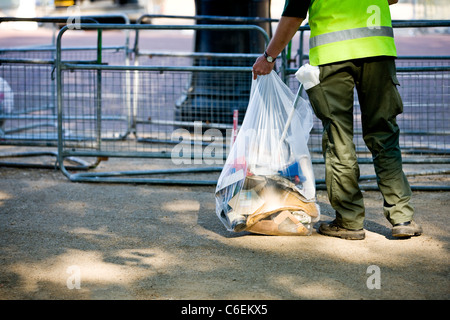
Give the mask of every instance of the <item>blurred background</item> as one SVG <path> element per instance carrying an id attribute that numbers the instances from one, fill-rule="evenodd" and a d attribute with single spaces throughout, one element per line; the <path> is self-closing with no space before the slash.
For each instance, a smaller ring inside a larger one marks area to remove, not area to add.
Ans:
<path id="1" fill-rule="evenodd" d="M 65 15 L 67 8 L 74 5 L 79 6 L 82 15 L 105 13 L 125 13 L 132 20 L 144 14 L 183 15 L 195 15 L 195 0 L 0 0 L 0 16 L 11 16 L 22 17 L 60 15 Z M 399 20 L 424 19 L 447 19 L 450 15 L 450 1 L 446 0 L 401 0 L 395 6 L 391 7 L 392 18 Z M 277 19 L 281 14 L 285 0 L 271 0 L 271 12 L 272 18 Z"/>
<path id="2" fill-rule="evenodd" d="M 242 123 L 248 103 L 251 83 L 251 65 L 262 52 L 283 11 L 285 0 L 0 0 L 0 78 L 4 79 L 0 91 L 0 149 L 11 154 L 21 147 L 36 147 L 39 152 L 45 147 L 54 147 L 62 141 L 65 155 L 114 157 L 118 155 L 137 158 L 170 155 L 179 139 L 173 135 L 179 129 L 186 129 L 186 138 L 207 144 L 214 139 L 202 134 L 210 128 L 220 130 L 220 148 L 229 147 L 228 133 L 233 129 L 236 110 L 238 123 Z M 397 23 L 394 29 L 398 57 L 396 61 L 400 85 L 399 90 L 404 102 L 404 112 L 398 121 L 402 129 L 401 144 L 405 159 L 412 163 L 448 163 L 450 150 L 449 116 L 450 0 L 400 0 L 390 8 L 392 17 Z M 293 75 L 300 66 L 308 62 L 309 31 L 301 29 L 275 64 L 276 71 L 293 92 L 297 92 L 299 83 Z M 315 118 L 309 142 L 310 151 L 316 164 L 322 161 L 322 123 Z M 118 18 L 111 28 L 102 32 L 101 39 L 93 29 L 77 27 L 76 17 L 95 17 L 99 23 L 111 23 L 111 16 Z M 370 162 L 370 156 L 362 138 L 359 108 L 355 108 L 355 144 L 360 155 Z M 56 40 L 59 31 L 65 24 L 69 27 L 61 38 L 61 61 L 73 61 L 75 65 L 56 74 Z M 122 25 L 130 23 L 148 24 L 138 31 L 130 31 Z M 57 126 L 57 105 L 59 100 L 65 122 Z M 208 24 L 221 24 L 222 30 L 208 30 Z M 196 122 L 202 123 L 202 130 L 195 131 Z M 248 24 L 257 25 L 262 29 L 249 28 Z M 233 29 L 229 24 L 241 24 Z M 43 17 L 52 19 L 29 19 Z"/>

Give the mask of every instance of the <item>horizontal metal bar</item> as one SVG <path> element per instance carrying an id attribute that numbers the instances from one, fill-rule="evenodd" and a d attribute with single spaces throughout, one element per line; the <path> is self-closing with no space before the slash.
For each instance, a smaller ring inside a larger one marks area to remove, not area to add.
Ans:
<path id="1" fill-rule="evenodd" d="M 279 19 L 268 18 L 258 17 L 246 17 L 224 16 L 202 15 L 188 16 L 178 15 L 167 15 L 145 14 L 137 19 L 136 24 L 142 23 L 143 19 L 156 19 L 160 18 L 167 19 L 179 19 L 202 20 L 211 20 L 231 22 L 251 22 L 255 23 L 270 22 L 279 22 Z M 450 26 L 450 20 L 392 20 L 392 24 L 394 28 L 427 27 L 445 27 Z M 310 30 L 309 25 L 305 25 L 300 28 L 300 30 Z"/>
<path id="2" fill-rule="evenodd" d="M 105 172 L 83 173 L 78 174 L 78 176 L 89 177 L 91 176 L 100 177 L 118 176 L 127 175 L 133 176 L 138 175 L 149 175 L 168 174 L 172 174 L 195 173 L 203 173 L 218 172 L 222 171 L 223 167 L 200 167 L 196 168 L 184 168 L 168 169 L 146 170 L 124 171 Z"/>
<path id="3" fill-rule="evenodd" d="M 68 178 L 72 181 L 77 182 L 90 182 L 127 183 L 159 184 L 182 185 L 216 185 L 218 180 L 201 180 L 197 179 L 193 180 L 181 179 L 169 179 L 147 178 L 120 178 L 120 177 L 144 175 L 161 175 L 176 174 L 199 173 L 209 173 L 222 171 L 223 167 L 198 167 L 196 168 L 186 168 L 166 169 L 141 171 L 124 171 L 102 172 L 82 173 L 68 174 Z"/>
<path id="4" fill-rule="evenodd" d="M 25 58 L 10 58 L 6 59 L 0 59 L 0 64 L 4 63 L 15 64 L 39 64 L 37 65 L 46 64 L 51 64 L 51 65 L 55 64 L 56 59 L 45 59 Z M 98 62 L 95 60 L 63 60 L 63 63 L 82 64 L 94 64 Z"/>
<path id="5" fill-rule="evenodd" d="M 8 153 L 4 153 L 0 154 L 0 158 L 4 158 L 17 157 L 21 158 L 28 157 L 47 156 L 57 156 L 57 153 L 52 151 L 29 151 L 27 152 Z"/>
<path id="6" fill-rule="evenodd" d="M 215 24 L 207 25 L 145 25 L 139 24 L 129 25 L 107 24 L 96 24 L 80 23 L 79 26 L 81 30 L 137 30 L 135 31 L 144 30 L 228 30 L 248 30 L 259 31 L 263 36 L 267 45 L 269 43 L 270 39 L 265 30 L 259 26 L 253 25 L 219 25 Z M 64 32 L 68 30 L 68 26 L 64 26 L 61 30 L 58 35 L 60 39 Z"/>
<path id="7" fill-rule="evenodd" d="M 212 57 L 235 58 L 256 58 L 260 56 L 260 54 L 256 54 L 248 53 L 249 54 L 241 53 L 219 53 L 197 52 L 157 52 L 144 50 L 140 50 L 137 56 L 152 56 L 183 57 Z M 401 59 L 408 60 L 450 60 L 450 56 L 397 56 L 397 60 Z M 309 56 L 305 55 L 302 57 L 306 58 Z"/>
<path id="8" fill-rule="evenodd" d="M 45 142 L 46 141 L 56 141 L 57 139 L 56 132 L 53 137 L 49 134 L 43 135 L 45 136 L 33 135 L 9 135 L 1 136 L 1 137 L 3 141 L 1 142 L 5 142 L 5 140 L 14 141 L 14 140 L 27 141 L 35 141 L 33 140 Z"/>
<path id="9" fill-rule="evenodd" d="M 140 24 L 145 19 L 155 19 L 159 18 L 168 19 L 179 19 L 202 20 L 212 20 L 228 22 L 251 22 L 255 23 L 270 22 L 278 22 L 279 19 L 266 18 L 260 17 L 250 17 L 228 16 L 221 16 L 205 15 L 187 16 L 165 15 L 149 14 L 145 14 L 140 17 L 136 20 L 136 24 Z"/>
<path id="10" fill-rule="evenodd" d="M 49 120 L 53 120 L 55 121 L 59 118 L 55 115 L 49 115 L 45 116 L 41 115 L 0 115 L 0 119 L 5 120 Z M 81 116 L 63 116 L 63 121 L 78 120 L 90 120 L 92 121 L 97 120 L 97 116 L 89 116 L 83 115 Z M 128 120 L 128 118 L 124 116 L 112 116 L 102 115 L 102 120 L 109 121 L 121 121 Z"/>
<path id="11" fill-rule="evenodd" d="M 49 141 L 40 140 L 36 141 L 27 139 L 19 139 L 21 140 L 14 141 L 14 146 L 18 146 L 37 147 L 53 147 L 57 146 L 57 140 L 53 140 Z M 12 145 L 11 142 L 6 140 L 0 139 L 0 145 Z"/>
<path id="12" fill-rule="evenodd" d="M 409 67 L 397 67 L 397 72 L 427 72 L 446 71 L 450 71 L 450 65 L 448 66 L 429 66 Z"/>
<path id="13" fill-rule="evenodd" d="M 223 144 L 215 143 L 210 141 L 194 140 L 190 141 L 180 140 L 182 141 L 174 140 L 165 140 L 149 138 L 138 138 L 138 142 L 153 144 L 177 145 L 183 145 L 200 146 L 204 147 L 208 146 L 212 147 L 213 146 L 221 148 L 226 148 L 227 146 L 226 144 L 222 143 Z"/>
<path id="14" fill-rule="evenodd" d="M 69 180 L 73 182 L 84 182 L 107 183 L 123 183 L 130 184 L 128 183 L 137 184 L 147 184 L 170 185 L 180 185 L 203 186 L 212 186 L 217 185 L 217 180 L 203 180 L 171 179 L 167 179 L 145 178 L 140 179 L 138 178 L 130 178 L 104 177 L 91 177 L 79 176 L 79 174 L 72 174 L 68 176 Z"/>
<path id="15" fill-rule="evenodd" d="M 396 59 L 399 60 L 449 60 L 450 58 L 450 56 L 397 56 Z"/>
<path id="16" fill-rule="evenodd" d="M 6 63 L 17 64 L 54 64 L 56 60 L 52 59 L 44 59 L 24 58 L 10 58 L 6 59 L 0 58 L 0 64 Z"/>
<path id="17" fill-rule="evenodd" d="M 18 48 L 0 48 L 0 54 L 4 53 L 15 52 L 30 52 L 51 51 L 56 51 L 56 47 L 51 45 L 47 45 L 47 46 L 38 47 L 34 47 L 26 48 L 28 47 Z M 63 47 L 62 46 L 61 51 L 82 51 L 97 50 L 97 48 L 95 47 Z M 104 46 L 103 45 L 102 50 L 112 50 L 117 51 L 123 49 L 127 49 L 127 47 L 125 46 Z"/>
<path id="18" fill-rule="evenodd" d="M 412 147 L 407 147 L 403 146 L 402 149 L 402 153 L 407 154 L 417 154 L 422 155 L 426 154 L 437 155 L 442 155 L 449 154 L 450 156 L 450 149 L 438 148 L 428 147 L 424 148 Z M 449 161 L 450 163 L 450 158 Z"/>
<path id="19" fill-rule="evenodd" d="M 73 19 L 75 16 L 56 16 L 52 17 L 0 17 L 0 23 L 7 22 L 29 22 L 50 23 L 67 23 L 69 19 Z M 86 22 L 101 23 L 110 20 L 117 20 L 118 18 L 123 19 L 124 24 L 125 23 L 129 25 L 130 21 L 127 15 L 123 14 L 107 14 L 103 15 L 85 15 L 76 17 L 82 22 Z"/>
<path id="20" fill-rule="evenodd" d="M 153 159 L 171 159 L 171 152 L 148 152 L 138 151 L 134 152 L 114 151 L 103 151 L 95 150 L 91 151 L 85 150 L 62 150 L 60 155 L 62 159 L 69 156 L 86 157 L 104 157 L 125 158 L 129 158 L 133 157 Z"/>
<path id="21" fill-rule="evenodd" d="M 450 25 L 450 20 L 393 20 L 391 25 L 395 28 L 410 28 L 429 27 L 449 27 Z"/>
<path id="22" fill-rule="evenodd" d="M 59 167 L 58 163 L 56 161 L 54 165 L 44 164 L 40 164 L 23 162 L 0 162 L 0 167 L 9 167 L 22 168 L 43 169 L 58 169 Z M 89 170 L 93 168 L 94 167 L 81 165 L 79 166 L 66 166 L 66 169 L 79 171 L 80 170 Z"/>
<path id="23" fill-rule="evenodd" d="M 401 133 L 404 137 L 405 135 L 410 136 L 418 136 L 416 135 L 423 136 L 437 136 L 435 135 L 441 136 L 450 135 L 450 131 L 424 131 L 406 130 L 402 130 Z"/>
<path id="24" fill-rule="evenodd" d="M 450 191 L 450 186 L 440 185 L 442 186 L 435 185 L 431 185 L 427 186 L 423 185 L 412 185 L 410 186 L 412 191 Z M 379 190 L 378 186 L 374 185 L 361 185 L 358 187 L 362 190 L 367 191 L 379 191 Z M 316 186 L 316 190 L 327 190 L 326 185 L 320 184 Z"/>
<path id="25" fill-rule="evenodd" d="M 50 23 L 63 23 L 67 24 L 68 20 L 74 18 L 69 16 L 64 16 L 66 17 L 0 17 L 0 23 L 7 22 L 29 22 Z M 93 23 L 97 23 L 99 22 L 95 19 L 91 17 L 85 17 L 79 16 L 80 21 Z"/>
<path id="26" fill-rule="evenodd" d="M 105 157 L 128 158 L 134 157 L 143 158 L 151 158 L 172 159 L 172 155 L 170 150 L 166 152 L 161 151 L 159 152 L 153 152 L 137 151 L 133 152 L 117 151 L 87 150 L 72 150 L 66 149 L 61 152 L 61 158 L 69 156 L 88 157 Z M 180 157 L 176 159 L 182 159 L 187 161 L 192 159 L 192 161 L 205 159 L 210 160 L 219 160 L 225 162 L 226 156 L 224 153 L 221 158 L 217 157 L 208 157 L 197 153 L 193 153 L 186 157 Z"/>
<path id="27" fill-rule="evenodd" d="M 402 146 L 401 148 L 402 154 L 407 155 L 446 155 L 450 154 L 450 149 L 438 148 L 429 147 L 427 148 L 415 148 Z M 357 147 L 355 151 L 359 154 L 366 154 L 370 153 L 369 149 L 366 147 Z M 316 147 L 317 148 L 311 148 L 309 149 L 311 153 L 323 154 L 321 149 Z M 450 163 L 450 157 L 446 162 Z M 442 163 L 442 160 L 440 160 L 439 163 Z M 373 160 L 369 159 L 367 160 L 371 161 Z"/>
<path id="28" fill-rule="evenodd" d="M 402 160 L 403 165 L 404 164 L 448 164 L 450 163 L 450 159 L 448 157 L 442 158 L 429 158 L 421 159 L 404 157 Z M 371 158 L 358 158 L 357 161 L 358 164 L 371 164 L 373 163 L 373 159 Z M 316 159 L 312 159 L 312 163 L 315 164 L 324 164 L 324 160 L 319 158 L 314 158 Z M 322 154 L 321 150 L 320 152 L 316 152 Z"/>
<path id="29" fill-rule="evenodd" d="M 183 121 L 163 120 L 155 120 L 151 119 L 153 120 L 137 120 L 136 123 L 143 124 L 149 124 L 164 125 L 171 126 L 190 127 L 196 127 L 197 125 L 196 123 L 187 121 Z M 201 124 L 202 128 L 207 128 L 228 129 L 232 129 L 234 125 L 230 124 L 230 125 L 218 123 L 206 123 L 202 122 Z"/>
<path id="30" fill-rule="evenodd" d="M 136 55 L 140 56 L 163 57 L 178 57 L 201 58 L 256 58 L 260 56 L 260 54 L 244 53 L 223 53 L 201 52 L 158 52 L 142 50 Z"/>
<path id="31" fill-rule="evenodd" d="M 405 176 L 410 177 L 418 176 L 439 175 L 443 175 L 450 174 L 450 169 L 444 169 L 442 170 L 429 170 L 418 172 L 405 172 Z M 378 179 L 376 175 L 365 175 L 359 177 L 358 181 L 365 181 L 374 180 Z M 325 179 L 316 179 L 316 184 L 324 184 L 326 183 Z"/>
<path id="32" fill-rule="evenodd" d="M 258 26 L 254 25 L 221 25 L 217 24 L 203 25 L 146 25 L 132 24 L 128 25 L 116 24 L 102 24 L 80 23 L 80 30 L 251 30 L 260 31 L 263 35 L 266 33 L 264 29 Z M 67 25 L 61 29 L 60 32 L 64 32 L 69 29 Z M 267 35 L 267 40 L 270 40 Z"/>
<path id="33" fill-rule="evenodd" d="M 161 72 L 168 71 L 168 72 L 175 71 L 183 71 L 190 72 L 194 71 L 215 72 L 252 72 L 252 66 L 246 67 L 233 67 L 211 66 L 142 66 L 110 65 L 101 65 L 73 64 L 61 62 L 61 69 L 67 69 L 71 70 L 75 69 L 86 70 L 108 70 L 141 71 L 157 71 Z"/>

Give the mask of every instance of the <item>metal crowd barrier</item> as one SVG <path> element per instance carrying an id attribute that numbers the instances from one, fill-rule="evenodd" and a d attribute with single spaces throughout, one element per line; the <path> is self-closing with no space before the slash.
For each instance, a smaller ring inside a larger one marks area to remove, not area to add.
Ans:
<path id="1" fill-rule="evenodd" d="M 230 129 L 232 121 L 224 121 L 230 108 L 238 109 L 239 122 L 242 122 L 248 102 L 248 96 L 252 78 L 243 72 L 231 72 L 227 73 L 228 81 L 224 79 L 216 79 L 220 76 L 212 76 L 210 72 L 204 73 L 194 73 L 189 82 L 190 87 L 189 93 L 185 95 L 183 100 L 177 102 L 176 118 L 172 124 L 189 127 L 193 127 L 194 121 L 202 121 L 204 127 Z M 250 67 L 261 53 L 251 53 L 243 52 L 237 53 L 217 52 L 217 47 L 215 52 L 202 52 L 194 50 L 181 52 L 177 51 L 170 51 L 142 50 L 140 45 L 142 41 L 137 28 L 133 51 L 135 55 L 135 65 L 150 63 L 154 64 L 158 62 L 173 65 L 208 66 L 221 67 L 225 66 Z M 146 14 L 137 19 L 136 24 L 143 24 L 147 20 L 153 22 L 159 18 L 172 19 L 182 19 L 193 20 L 197 23 L 209 21 L 213 24 L 220 22 L 225 24 L 221 28 L 199 27 L 192 29 L 197 33 L 195 39 L 196 43 L 202 43 L 209 42 L 210 38 L 199 36 L 198 32 L 211 31 L 233 32 L 244 31 L 254 32 L 254 37 L 260 34 L 266 45 L 269 39 L 267 32 L 261 33 L 261 29 L 254 31 L 252 27 L 248 28 L 242 28 L 248 25 L 266 24 L 276 20 L 268 18 L 242 17 L 224 17 L 200 15 L 196 16 L 174 16 Z M 205 98 L 205 90 L 212 96 L 218 89 L 214 82 L 227 87 L 229 97 L 234 99 L 228 99 L 234 106 L 224 107 L 222 111 L 217 108 L 213 110 L 192 110 L 199 107 L 195 100 L 199 100 L 204 105 L 215 105 L 217 99 L 212 99 Z M 227 27 L 232 23 L 242 25 L 233 29 Z M 136 105 L 138 101 L 136 89 L 133 101 Z M 139 74 L 135 73 L 135 85 L 139 80 Z M 237 42 L 241 41 L 242 34 L 237 36 Z M 279 62 L 275 69 L 280 70 Z M 144 61 L 147 56 L 151 60 Z M 211 86 L 206 84 L 212 82 Z M 220 69 L 215 69 L 220 73 Z"/>
<path id="2" fill-rule="evenodd" d="M 61 25 L 66 25 L 70 22 L 85 23 L 103 23 L 113 21 L 129 25 L 129 18 L 125 15 L 104 15 L 100 16 L 84 16 L 73 19 L 69 17 L 52 17 L 30 18 L 0 17 L 0 23 L 28 23 L 33 22 L 51 28 L 53 34 L 49 44 L 7 48 L 0 48 L 0 75 L 2 83 L 0 89 L 11 89 L 13 93 L 13 110 L 0 110 L 0 144 L 19 147 L 36 147 L 43 151 L 9 152 L 0 154 L 0 158 L 29 158 L 43 156 L 49 156 L 57 158 L 57 150 L 43 150 L 43 148 L 57 147 L 57 107 L 56 102 L 57 96 L 54 71 L 56 55 L 56 35 Z M 65 46 L 62 50 L 64 59 L 86 63 L 96 58 L 98 46 Z M 107 62 L 112 63 L 129 64 L 129 35 L 126 33 L 124 44 L 114 46 L 102 46 Z M 49 165 L 37 163 L 9 162 L 0 162 L 4 166 L 11 166 L 41 168 L 53 168 L 57 165 Z M 77 169 L 88 169 L 94 166 L 79 159 L 71 158 L 72 162 L 78 163 Z M 76 29 L 78 25 L 74 24 L 69 27 Z"/>
<path id="3" fill-rule="evenodd" d="M 154 183 L 183 184 L 211 184 L 215 181 L 161 179 L 123 178 L 128 176 L 193 172 L 220 171 L 221 167 L 186 168 L 171 170 L 70 173 L 63 164 L 65 157 L 109 157 L 170 158 L 180 162 L 198 164 L 209 160 L 213 163 L 223 164 L 227 142 L 226 131 L 230 131 L 231 124 L 215 122 L 219 119 L 213 113 L 229 110 L 231 104 L 239 102 L 233 94 L 241 81 L 251 80 L 251 66 L 219 66 L 197 65 L 193 61 L 198 57 L 211 59 L 213 55 L 192 55 L 184 65 L 141 64 L 140 56 L 157 56 L 141 50 L 134 51 L 135 59 L 134 65 L 102 65 L 101 50 L 98 50 L 97 64 L 75 63 L 63 60 L 61 41 L 68 28 L 64 26 L 58 35 L 56 67 L 58 106 L 58 153 L 61 170 L 72 181 Z M 262 28 L 252 25 L 135 25 L 124 26 L 109 24 L 81 24 L 81 30 L 97 30 L 100 44 L 103 31 L 123 29 L 141 31 L 224 30 L 231 32 L 246 30 L 255 31 L 262 34 L 267 45 L 269 38 Z M 122 86 L 122 77 L 132 71 L 132 94 L 127 98 L 132 100 L 133 109 L 123 108 L 122 95 L 105 96 L 105 91 L 118 92 Z M 190 95 L 194 78 L 207 80 L 201 83 L 201 92 L 192 98 L 200 97 L 205 101 L 198 101 L 190 106 L 201 111 L 194 114 L 187 112 L 177 112 L 176 108 L 190 101 Z M 94 90 L 93 94 L 84 101 L 77 98 L 82 92 L 76 92 L 66 89 L 66 84 L 75 78 L 83 80 L 78 87 L 89 86 Z M 121 128 L 116 123 L 117 118 L 127 119 L 129 134 L 116 137 Z M 203 149 L 206 143 L 209 147 L 214 144 L 220 151 L 205 155 Z M 219 56 L 236 59 L 244 58 L 242 54 L 219 54 Z M 80 136 L 79 140 L 67 139 L 65 132 L 69 131 L 74 136 Z M 174 148 L 184 146 L 182 153 L 174 154 Z M 211 115 L 210 121 L 202 121 L 205 115 Z M 204 141 L 205 136 L 216 141 L 209 143 Z M 243 92 L 245 99 L 247 105 L 249 92 Z M 216 105 L 209 105 L 214 98 Z M 232 123 L 232 112 L 229 116 Z"/>
<path id="4" fill-rule="evenodd" d="M 0 60 L 0 72 L 6 63 L 13 65 L 25 63 L 24 70 L 36 64 L 48 66 L 44 74 L 52 73 L 56 83 L 51 95 L 54 103 L 50 118 L 44 117 L 41 110 L 31 113 L 33 120 L 57 121 L 56 134 L 36 134 L 30 139 L 14 139 L 12 130 L 5 134 L 4 144 L 31 146 L 45 146 L 57 144 L 56 156 L 61 170 L 71 181 L 207 185 L 215 185 L 216 181 L 196 179 L 169 179 L 172 174 L 198 174 L 220 171 L 227 156 L 233 123 L 233 107 L 243 119 L 249 93 L 246 89 L 251 78 L 252 61 L 260 54 L 196 52 L 188 49 L 183 52 L 147 49 L 142 44 L 145 33 L 194 32 L 201 30 L 226 30 L 230 32 L 248 30 L 262 34 L 267 45 L 269 37 L 263 29 L 255 25 L 151 25 L 141 24 L 142 19 L 164 17 L 145 15 L 134 24 L 80 23 L 80 31 L 96 31 L 96 48 L 88 48 L 92 55 L 83 59 L 78 55 L 76 60 L 64 55 L 68 48 L 61 43 L 70 27 L 64 25 L 58 33 L 54 47 L 54 59 L 42 59 L 32 62 L 25 58 Z M 449 163 L 448 119 L 449 57 L 430 56 L 399 57 L 398 72 L 402 84 L 399 89 L 405 104 L 404 113 L 398 120 L 401 128 L 401 142 L 405 163 Z M 177 165 L 177 169 L 151 170 L 123 170 L 107 172 L 75 172 L 63 162 L 68 159 L 98 158 L 93 168 L 104 158 L 160 158 Z M 283 51 L 277 63 L 276 69 L 284 81 L 295 91 L 298 87 L 298 82 L 293 75 L 300 65 L 307 62 L 308 57 L 303 52 L 303 38 L 309 27 L 305 26 L 299 29 L 299 50 L 296 59 L 291 59 L 290 49 Z M 135 31 L 134 48 L 123 47 L 125 58 L 112 62 L 108 61 L 103 39 L 105 33 L 114 30 Z M 355 99 L 355 144 L 360 155 L 358 162 L 369 164 L 372 160 L 362 140 L 357 103 Z M 313 163 L 323 163 L 321 152 L 321 124 L 316 120 L 309 142 Z M 393 27 L 449 27 L 450 21 L 429 22 L 414 22 L 395 22 Z M 222 19 L 227 22 L 228 17 L 202 17 L 183 17 L 181 18 L 204 19 Z M 13 115 L 20 121 L 29 117 L 27 112 Z M 0 120 L 12 121 L 11 115 L 0 115 Z M 233 20 L 248 22 L 246 18 L 232 17 Z M 414 65 L 402 64 L 402 61 L 414 61 Z M 159 41 L 164 41 L 166 35 L 158 36 Z M 164 178 L 147 178 L 160 174 Z M 434 188 L 414 187 L 429 190 Z M 225 63 L 216 63 L 222 59 Z"/>

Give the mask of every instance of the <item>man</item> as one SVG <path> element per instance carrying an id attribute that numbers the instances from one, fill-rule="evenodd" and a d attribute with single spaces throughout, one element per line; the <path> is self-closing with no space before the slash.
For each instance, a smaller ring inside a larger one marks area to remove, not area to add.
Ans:
<path id="1" fill-rule="evenodd" d="M 274 60 L 293 37 L 309 11 L 309 24 L 311 28 L 310 45 L 310 65 L 319 66 L 320 74 L 320 84 L 307 90 L 310 101 L 316 115 L 322 122 L 324 128 L 323 135 L 323 154 L 325 161 L 327 191 L 330 202 L 336 213 L 336 219 L 330 223 L 322 223 L 319 228 L 320 234 L 348 239 L 365 239 L 365 232 L 363 226 L 365 212 L 362 194 L 358 184 L 359 171 L 353 138 L 353 93 L 356 86 L 361 109 L 361 116 L 364 140 L 372 155 L 378 185 L 384 199 L 383 209 L 386 217 L 393 226 L 391 234 L 395 237 L 408 237 L 420 235 L 423 229 L 413 220 L 414 210 L 410 204 L 411 190 L 402 168 L 402 162 L 399 144 L 399 129 L 394 118 L 404 110 L 397 88 L 398 83 L 395 67 L 396 50 L 392 30 L 389 6 L 398 0 L 286 0 L 284 10 L 275 33 L 264 54 L 257 59 L 253 67 L 254 77 L 267 74 L 273 69 Z"/>

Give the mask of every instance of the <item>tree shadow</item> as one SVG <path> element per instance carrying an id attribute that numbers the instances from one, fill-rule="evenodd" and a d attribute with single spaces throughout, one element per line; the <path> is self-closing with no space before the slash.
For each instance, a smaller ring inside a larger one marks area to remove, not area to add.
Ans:
<path id="1" fill-rule="evenodd" d="M 1 274 L 0 297 L 7 299 L 116 299 L 297 299 L 384 298 L 391 294 L 398 294 L 395 288 L 380 292 L 368 291 L 365 285 L 367 266 L 374 263 L 382 266 L 385 273 L 392 272 L 391 281 L 408 259 L 414 259 L 399 278 L 410 277 L 410 282 L 425 290 L 427 297 L 439 297 L 447 280 L 445 275 L 429 271 L 430 265 L 415 263 L 414 261 L 429 261 L 433 254 L 424 250 L 414 254 L 406 252 L 404 258 L 390 264 L 384 260 L 385 248 L 373 245 L 368 239 L 354 244 L 341 239 L 331 239 L 314 233 L 307 237 L 281 237 L 250 234 L 236 234 L 227 232 L 215 213 L 214 188 L 202 187 L 72 183 L 62 178 L 42 180 L 41 176 L 33 174 L 15 185 L 11 184 L 21 173 L 16 171 L 16 177 L 0 182 L 0 191 L 5 195 L 0 205 Z M 81 271 L 81 290 L 68 290 L 66 283 L 69 276 L 66 271 L 70 265 L 80 265 Z M 388 237 L 390 230 L 371 215 L 377 210 L 371 207 L 366 229 Z M 333 220 L 333 211 L 326 204 L 321 207 L 322 220 Z M 435 266 L 445 266 L 445 255 L 434 261 Z M 433 291 L 426 283 L 442 282 Z M 384 243 L 380 244 L 398 252 L 400 248 Z M 411 298 L 414 294 L 425 295 L 408 288 Z M 426 239 L 437 246 L 442 241 Z"/>

